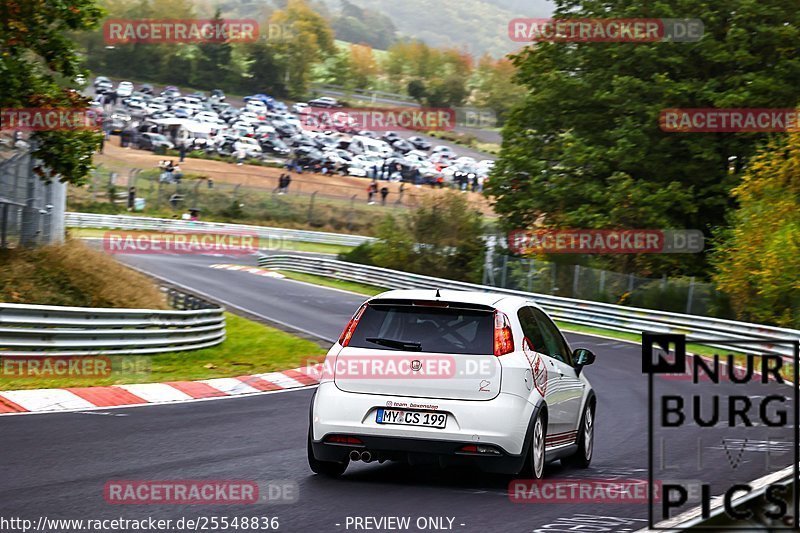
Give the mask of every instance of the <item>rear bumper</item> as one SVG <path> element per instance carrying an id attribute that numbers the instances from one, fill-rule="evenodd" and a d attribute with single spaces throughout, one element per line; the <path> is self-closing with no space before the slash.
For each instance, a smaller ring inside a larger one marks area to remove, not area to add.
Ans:
<path id="1" fill-rule="evenodd" d="M 327 461 L 344 461 L 352 450 L 369 451 L 378 459 L 404 460 L 410 463 L 473 464 L 489 472 L 517 473 L 525 462 L 525 443 L 535 407 L 525 399 L 515 395 L 502 393 L 492 400 L 474 401 L 404 397 L 343 392 L 333 382 L 323 382 L 316 391 L 311 410 L 312 447 L 316 458 Z M 431 410 L 447 414 L 447 425 L 442 429 L 413 426 L 377 424 L 376 409 L 386 407 L 388 403 L 397 408 L 426 411 Z M 500 451 L 500 455 L 460 453 L 461 446 L 477 444 L 490 446 Z M 358 437 L 364 444 L 360 446 L 326 443 L 325 438 L 331 435 L 344 435 Z"/>
<path id="2" fill-rule="evenodd" d="M 352 450 L 369 451 L 375 461 L 392 460 L 403 461 L 412 465 L 426 464 L 442 466 L 475 466 L 488 473 L 513 474 L 520 472 L 525 465 L 525 455 L 514 455 L 496 446 L 502 455 L 489 455 L 469 454 L 458 452 L 463 445 L 475 444 L 468 441 L 448 441 L 362 435 L 354 435 L 364 443 L 362 446 L 351 445 L 331 444 L 323 442 L 312 442 L 313 455 L 320 460 L 334 462 L 345 462 Z"/>

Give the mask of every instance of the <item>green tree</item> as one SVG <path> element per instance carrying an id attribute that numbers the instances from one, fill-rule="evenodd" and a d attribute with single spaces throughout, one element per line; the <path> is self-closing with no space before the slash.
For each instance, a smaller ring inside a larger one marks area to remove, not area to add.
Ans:
<path id="1" fill-rule="evenodd" d="M 473 89 L 473 99 L 476 106 L 491 109 L 497 115 L 498 123 L 502 124 L 507 114 L 512 108 L 521 103 L 524 96 L 523 89 L 513 81 L 517 71 L 512 62 L 505 58 L 496 61 L 488 55 L 481 58 L 469 84 Z"/>
<path id="2" fill-rule="evenodd" d="M 0 108 L 58 108 L 65 109 L 86 108 L 89 101 L 73 89 L 76 76 L 83 74 L 71 35 L 74 32 L 93 29 L 98 23 L 103 13 L 94 0 L 64 0 L 57 2 L 46 0 L 6 0 L 0 3 Z M 101 134 L 90 130 L 75 131 L 42 131 L 34 134 L 35 155 L 48 169 L 62 180 L 80 184 L 92 168 L 91 157 L 99 145 Z"/>
<path id="3" fill-rule="evenodd" d="M 409 214 L 397 217 L 387 215 L 378 228 L 378 240 L 369 247 L 368 254 L 371 263 L 383 267 L 451 279 L 477 282 L 481 281 L 485 247 L 483 240 L 484 227 L 481 213 L 470 207 L 462 195 L 454 192 L 426 197 L 419 208 Z"/>
<path id="4" fill-rule="evenodd" d="M 246 53 L 249 75 L 243 81 L 243 87 L 248 92 L 266 93 L 278 96 L 286 96 L 287 92 L 284 81 L 285 77 L 285 67 L 276 56 L 277 54 L 273 46 L 265 39 L 260 39 L 259 41 L 246 45 Z"/>
<path id="5" fill-rule="evenodd" d="M 731 227 L 720 231 L 717 236 L 717 248 L 712 257 L 715 272 L 713 278 L 717 286 L 728 294 L 738 318 L 759 323 L 770 323 L 793 328 L 800 328 L 800 245 L 800 134 L 794 133 L 787 137 L 776 137 L 750 161 L 741 184 L 733 190 L 733 196 L 740 204 L 731 217 Z"/>
<path id="6" fill-rule="evenodd" d="M 320 62 L 336 52 L 332 31 L 326 19 L 314 11 L 302 0 L 289 0 L 285 9 L 275 11 L 270 19 L 270 24 L 276 24 L 286 29 L 274 45 L 279 59 L 286 67 L 285 81 L 288 92 L 294 97 L 301 97 L 307 93 L 313 65 Z"/>
<path id="7" fill-rule="evenodd" d="M 198 45 L 198 54 L 193 73 L 193 85 L 202 88 L 228 87 L 227 81 L 229 80 L 233 48 L 230 42 L 209 42 Z M 213 18 L 215 25 L 222 25 L 222 20 L 221 12 L 218 7 Z"/>
<path id="8" fill-rule="evenodd" d="M 797 102 L 800 84 L 800 16 L 795 3 L 784 0 L 689 0 L 608 2 L 604 0 L 556 0 L 555 18 L 646 17 L 681 18 L 690 13 L 704 13 L 705 36 L 695 43 L 537 43 L 512 58 L 519 73 L 516 80 L 528 90 L 523 103 L 511 112 L 503 131 L 504 146 L 488 188 L 506 228 L 528 227 L 543 216 L 548 226 L 580 228 L 661 227 L 709 229 L 722 223 L 731 203 L 728 193 L 738 182 L 740 170 L 764 136 L 759 134 L 665 133 L 659 127 L 659 115 L 664 108 L 763 107 L 793 107 Z M 702 274 L 707 268 L 704 255 L 689 258 L 673 256 L 639 256 L 632 265 L 640 272 Z M 632 259 L 615 257 L 606 261 L 622 264 Z M 619 208 L 622 200 L 635 211 Z M 530 178 L 519 179 L 522 171 Z"/>

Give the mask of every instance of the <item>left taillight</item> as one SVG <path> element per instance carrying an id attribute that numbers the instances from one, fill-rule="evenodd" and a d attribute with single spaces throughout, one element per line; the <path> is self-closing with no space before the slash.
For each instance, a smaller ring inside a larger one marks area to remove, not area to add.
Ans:
<path id="1" fill-rule="evenodd" d="M 514 350 L 514 346 L 513 335 L 508 317 L 505 313 L 499 311 L 495 311 L 494 318 L 494 356 L 501 356 L 509 353 Z"/>
<path id="2" fill-rule="evenodd" d="M 349 343 L 356 328 L 368 304 L 363 304 L 359 309 L 352 317 L 343 331 L 339 339 L 339 343 L 342 347 L 346 347 Z"/>

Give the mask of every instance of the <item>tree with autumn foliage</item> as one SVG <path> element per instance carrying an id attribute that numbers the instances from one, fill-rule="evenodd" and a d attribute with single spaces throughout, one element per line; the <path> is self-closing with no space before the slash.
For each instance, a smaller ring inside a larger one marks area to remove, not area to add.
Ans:
<path id="1" fill-rule="evenodd" d="M 5 0 L 0 3 L 0 108 L 27 108 L 86 109 L 89 101 L 79 93 L 74 80 L 82 72 L 71 36 L 72 32 L 93 29 L 102 17 L 102 11 L 93 0 Z M 44 164 L 36 171 L 44 176 L 44 167 L 63 181 L 80 184 L 92 169 L 92 155 L 99 145 L 101 134 L 90 130 L 70 131 L 44 131 L 33 134 L 34 156 Z"/>
<path id="2" fill-rule="evenodd" d="M 326 19 L 314 10 L 303 0 L 289 0 L 285 8 L 274 12 L 268 22 L 284 28 L 279 39 L 275 42 L 273 47 L 276 52 L 276 58 L 286 66 L 286 87 L 290 94 L 300 97 L 306 94 L 311 80 L 312 68 L 315 64 L 336 53 L 333 33 Z"/>
<path id="3" fill-rule="evenodd" d="M 800 133 L 793 133 L 786 136 L 773 138 L 750 162 L 741 183 L 733 191 L 733 197 L 740 205 L 732 214 L 730 227 L 718 233 L 716 250 L 712 260 L 715 269 L 714 280 L 718 287 L 728 294 L 738 318 L 759 323 L 770 323 L 793 328 L 800 328 L 800 225 Z"/>

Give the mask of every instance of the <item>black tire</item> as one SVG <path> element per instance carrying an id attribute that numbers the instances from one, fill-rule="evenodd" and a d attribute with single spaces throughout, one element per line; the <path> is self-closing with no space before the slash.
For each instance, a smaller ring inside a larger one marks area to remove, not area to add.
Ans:
<path id="1" fill-rule="evenodd" d="M 312 471 L 316 474 L 334 478 L 341 476 L 345 471 L 349 464 L 349 459 L 342 463 L 325 461 L 321 461 L 316 458 L 313 453 L 311 433 L 309 431 L 307 449 L 309 465 Z"/>
<path id="2" fill-rule="evenodd" d="M 593 456 L 594 432 L 594 402 L 589 402 L 585 408 L 580 423 L 578 435 L 578 449 L 575 454 L 561 459 L 562 464 L 566 466 L 584 469 L 589 467 Z"/>
<path id="3" fill-rule="evenodd" d="M 547 420 L 542 411 L 539 410 L 534 421 L 530 439 L 530 444 L 525 468 L 523 472 L 532 479 L 543 479 L 546 462 L 545 450 L 546 446 L 547 424 Z"/>

